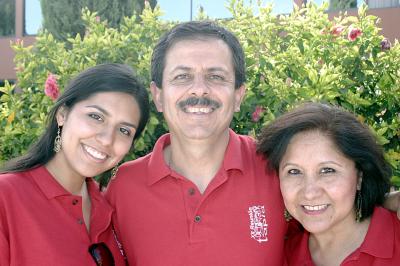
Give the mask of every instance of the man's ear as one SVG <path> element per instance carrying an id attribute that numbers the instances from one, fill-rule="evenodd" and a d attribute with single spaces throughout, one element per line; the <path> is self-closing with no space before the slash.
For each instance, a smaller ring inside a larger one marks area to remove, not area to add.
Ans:
<path id="1" fill-rule="evenodd" d="M 241 111 L 240 110 L 240 106 L 244 98 L 245 94 L 246 88 L 244 84 L 242 84 L 239 88 L 235 89 L 235 107 L 234 111 L 237 112 Z"/>
<path id="2" fill-rule="evenodd" d="M 59 107 L 56 113 L 56 118 L 58 126 L 63 126 L 65 122 L 67 117 L 68 109 L 66 106 L 63 106 Z"/>
<path id="3" fill-rule="evenodd" d="M 157 87 L 156 83 L 153 80 L 150 84 L 150 90 L 152 95 L 153 101 L 156 107 L 158 112 L 163 112 L 163 106 L 162 97 L 162 93 L 163 93 L 161 89 Z"/>

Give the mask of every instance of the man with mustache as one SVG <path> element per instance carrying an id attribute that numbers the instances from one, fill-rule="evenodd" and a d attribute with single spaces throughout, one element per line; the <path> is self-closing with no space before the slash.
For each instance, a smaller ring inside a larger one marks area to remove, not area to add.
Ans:
<path id="1" fill-rule="evenodd" d="M 229 128 L 234 112 L 240 111 L 240 105 L 245 93 L 245 65 L 243 51 L 235 35 L 211 22 L 180 23 L 162 36 L 153 51 L 151 66 L 151 92 L 158 111 L 162 112 L 167 122 L 170 133 L 160 137 L 151 154 L 123 165 L 107 191 L 107 197 L 116 210 L 114 218 L 118 235 L 121 240 L 130 265 L 159 266 L 200 265 L 204 266 L 223 265 L 235 266 L 252 265 L 283 265 L 283 244 L 286 227 L 283 214 L 284 210 L 279 188 L 279 182 L 274 173 L 265 171 L 265 160 L 256 154 L 254 139 L 238 135 Z"/>

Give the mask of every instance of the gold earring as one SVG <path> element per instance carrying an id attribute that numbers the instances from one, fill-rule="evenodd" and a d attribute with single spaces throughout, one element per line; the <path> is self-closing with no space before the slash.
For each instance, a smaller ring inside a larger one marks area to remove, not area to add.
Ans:
<path id="1" fill-rule="evenodd" d="M 118 163 L 111 171 L 111 180 L 115 179 L 117 173 L 119 168 L 119 167 Z"/>
<path id="2" fill-rule="evenodd" d="M 61 143 L 60 127 L 59 125 L 58 127 L 57 136 L 55 137 L 53 151 L 54 149 L 54 152 L 58 153 L 61 149 L 62 144 Z"/>
<path id="3" fill-rule="evenodd" d="M 289 212 L 288 212 L 286 208 L 285 207 L 284 213 L 284 217 L 287 222 L 288 222 L 293 218 Z"/>
<path id="4" fill-rule="evenodd" d="M 362 217 L 362 201 L 361 190 L 357 190 L 356 198 L 357 196 L 356 205 L 356 222 L 360 222 Z"/>

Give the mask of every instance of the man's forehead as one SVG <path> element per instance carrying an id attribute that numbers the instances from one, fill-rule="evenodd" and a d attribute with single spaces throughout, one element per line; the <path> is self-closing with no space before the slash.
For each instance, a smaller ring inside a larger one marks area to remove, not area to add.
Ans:
<path id="1" fill-rule="evenodd" d="M 175 69 L 190 69 L 195 65 L 207 62 L 207 69 L 213 70 L 224 69 L 226 70 L 233 66 L 233 57 L 228 45 L 222 40 L 215 38 L 204 38 L 200 39 L 183 39 L 176 42 L 167 50 L 165 58 L 165 63 L 164 67 Z M 229 66 L 226 65 L 228 59 L 229 63 Z M 223 52 L 224 49 L 227 53 Z M 223 57 L 225 53 L 226 57 Z"/>

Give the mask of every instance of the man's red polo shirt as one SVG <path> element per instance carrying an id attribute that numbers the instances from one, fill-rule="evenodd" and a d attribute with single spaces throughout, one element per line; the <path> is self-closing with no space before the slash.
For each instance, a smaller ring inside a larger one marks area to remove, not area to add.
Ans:
<path id="1" fill-rule="evenodd" d="M 375 207 L 366 236 L 360 247 L 347 257 L 340 265 L 347 266 L 394 266 L 400 265 L 400 222 L 395 213 L 389 211 L 381 207 Z M 314 266 L 308 246 L 309 233 L 305 231 L 304 233 L 300 232 L 288 240 L 285 246 L 285 251 L 287 260 L 289 266 Z"/>
<path id="2" fill-rule="evenodd" d="M 91 201 L 91 219 L 90 232 L 89 234 L 83 221 L 82 206 L 82 198 L 71 194 L 62 187 L 49 173 L 43 166 L 25 172 L 4 174 L 0 176 L 0 266 L 16 265 L 37 265 L 44 266 L 49 265 L 66 266 L 77 265 L 81 266 L 96 265 L 88 250 L 90 245 L 94 243 L 104 242 L 112 252 L 117 265 L 125 265 L 124 261 L 112 231 L 111 220 L 113 210 L 100 193 L 97 184 L 91 179 L 87 179 L 87 185 Z"/>
<path id="3" fill-rule="evenodd" d="M 266 171 L 266 162 L 260 155 L 256 155 L 254 140 L 246 136 L 239 136 L 230 130 L 230 138 L 222 166 L 207 188 L 203 196 L 191 181 L 171 170 L 165 162 L 163 156 L 163 148 L 170 144 L 170 138 L 168 134 L 161 137 L 157 142 L 152 153 L 144 157 L 123 165 L 118 172 L 117 178 L 112 182 L 105 196 L 115 208 L 115 223 L 119 230 L 118 234 L 124 247 L 130 265 L 149 266 L 161 265 L 166 266 L 194 265 L 211 266 L 218 265 L 241 266 L 282 265 L 284 237 L 286 226 L 283 215 L 283 203 L 279 188 L 279 180 L 274 173 Z"/>

